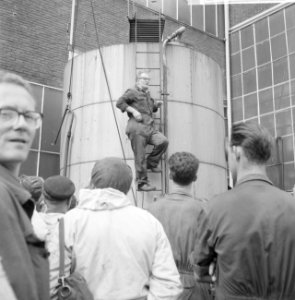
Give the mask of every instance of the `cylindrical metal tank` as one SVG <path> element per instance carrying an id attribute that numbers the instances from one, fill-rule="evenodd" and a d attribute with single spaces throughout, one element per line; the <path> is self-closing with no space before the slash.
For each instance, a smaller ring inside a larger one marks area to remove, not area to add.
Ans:
<path id="1" fill-rule="evenodd" d="M 91 169 L 97 159 L 109 156 L 125 157 L 134 171 L 133 153 L 125 131 L 128 117 L 115 107 L 116 101 L 124 92 L 128 88 L 135 85 L 136 69 L 151 69 L 151 94 L 156 100 L 161 98 L 161 89 L 159 85 L 161 76 L 161 60 L 158 44 L 145 43 L 108 46 L 101 49 L 106 72 L 107 82 L 103 69 L 100 55 L 97 49 L 74 57 L 73 65 L 70 61 L 66 67 L 64 78 L 65 104 L 67 99 L 66 95 L 71 85 L 72 93 L 71 108 L 75 116 L 67 161 L 67 175 L 75 182 L 77 189 L 84 187 L 89 183 Z M 223 116 L 223 74 L 221 68 L 215 61 L 191 48 L 178 43 L 168 44 L 166 53 L 167 57 L 167 90 L 169 94 L 167 105 L 167 127 L 169 141 L 168 156 L 177 151 L 190 151 L 200 159 L 200 165 L 197 182 L 194 186 L 194 196 L 209 198 L 226 190 L 227 186 L 227 176 L 224 150 L 225 124 Z M 66 119 L 62 134 L 61 162 L 65 160 L 66 137 L 70 121 Z M 158 186 L 162 184 L 160 178 L 152 174 L 150 179 Z M 149 192 L 147 198 L 152 199 L 154 194 Z M 142 197 L 141 193 L 134 194 L 138 197 Z"/>

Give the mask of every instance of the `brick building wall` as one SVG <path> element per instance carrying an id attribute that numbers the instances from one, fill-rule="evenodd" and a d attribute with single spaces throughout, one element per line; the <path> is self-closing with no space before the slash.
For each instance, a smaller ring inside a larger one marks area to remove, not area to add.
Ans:
<path id="1" fill-rule="evenodd" d="M 56 86 L 61 86 L 61 79 L 63 70 L 67 55 L 66 47 L 68 38 L 67 25 L 70 20 L 70 12 L 71 0 L 54 1 L 34 0 L 2 0 L 0 7 L 0 68 L 13 71 L 22 75 L 28 80 L 44 84 Z"/>
<path id="2" fill-rule="evenodd" d="M 42 84 L 58 87 L 62 87 L 64 67 L 67 61 L 71 14 L 72 0 L 2 0 L 0 7 L 0 68 L 18 73 L 28 80 Z M 129 35 L 128 8 L 126 0 L 90 0 L 79 0 L 75 38 L 77 49 L 82 52 L 97 48 L 97 40 L 93 18 L 91 4 L 92 2 L 95 13 L 96 24 L 98 32 L 99 44 L 104 46 L 129 42 Z M 224 63 L 224 42 L 195 29 L 188 27 L 182 38 L 182 42 L 192 45 L 196 49 L 212 58 L 223 67 Z M 138 18 L 158 18 L 157 14 L 141 6 L 134 6 Z M 182 25 L 171 19 L 166 19 L 164 38 Z"/>

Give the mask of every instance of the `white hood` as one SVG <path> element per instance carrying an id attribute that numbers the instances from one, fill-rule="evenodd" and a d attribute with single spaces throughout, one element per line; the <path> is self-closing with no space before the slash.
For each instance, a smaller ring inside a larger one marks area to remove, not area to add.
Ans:
<path id="1" fill-rule="evenodd" d="M 79 193 L 79 200 L 77 208 L 82 209 L 95 211 L 102 210 L 111 210 L 120 208 L 125 207 L 131 205 L 130 201 L 125 194 L 115 189 L 111 188 L 107 188 L 103 189 L 81 189 Z"/>

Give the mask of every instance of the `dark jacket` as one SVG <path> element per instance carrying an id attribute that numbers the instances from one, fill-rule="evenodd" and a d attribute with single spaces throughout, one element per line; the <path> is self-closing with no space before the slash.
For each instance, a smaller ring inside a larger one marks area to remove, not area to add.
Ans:
<path id="1" fill-rule="evenodd" d="M 196 300 L 205 300 L 212 299 L 210 292 L 210 288 L 209 284 L 203 283 L 197 283 L 193 274 L 193 266 L 191 261 L 191 257 L 197 237 L 198 222 L 200 213 L 203 209 L 205 204 L 203 200 L 191 198 L 192 196 L 182 191 L 176 191 L 159 199 L 150 205 L 149 210 L 162 224 L 171 245 L 175 262 L 179 272 L 184 290 L 180 298 L 183 300 L 187 299 Z"/>
<path id="2" fill-rule="evenodd" d="M 200 229 L 201 239 L 197 240 L 195 251 L 195 271 L 201 278 L 207 275 L 210 262 L 217 258 L 217 269 L 216 300 L 227 299 L 231 300 L 252 299 L 268 299 L 295 300 L 295 201 L 293 197 L 273 186 L 267 177 L 255 174 L 246 177 L 238 182 L 235 188 L 214 198 L 209 204 L 207 215 L 203 211 Z"/>
<path id="3" fill-rule="evenodd" d="M 47 252 L 44 246 L 44 242 L 39 241 L 34 233 L 30 220 L 34 207 L 33 203 L 28 192 L 24 190 L 15 177 L 7 170 L 2 166 L 0 166 L 0 239 L 0 255 L 4 269 L 7 275 L 8 279 L 17 298 L 23 300 L 45 300 L 49 299 L 49 270 L 47 256 Z"/>
<path id="4" fill-rule="evenodd" d="M 153 113 L 156 112 L 158 108 L 155 104 L 154 99 L 150 96 L 150 92 L 141 90 L 135 85 L 135 88 L 131 88 L 126 91 L 118 100 L 116 106 L 123 112 L 125 112 L 127 107 L 130 106 L 137 110 L 137 111 L 141 113 L 143 120 L 140 122 L 136 121 L 132 114 L 128 113 L 129 119 L 126 131 L 127 134 L 139 134 L 150 135 L 151 131 L 153 127 L 154 120 L 153 119 Z"/>

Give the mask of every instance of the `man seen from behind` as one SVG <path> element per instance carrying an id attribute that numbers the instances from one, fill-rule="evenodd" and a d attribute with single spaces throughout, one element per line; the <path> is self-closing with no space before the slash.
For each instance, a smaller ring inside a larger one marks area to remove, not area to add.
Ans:
<path id="1" fill-rule="evenodd" d="M 290 300 L 295 299 L 295 270 L 294 266 L 295 258 L 295 205 L 294 198 L 287 193 L 275 187 L 266 174 L 266 165 L 271 156 L 272 144 L 272 139 L 268 132 L 260 126 L 252 123 L 240 123 L 233 125 L 230 142 L 228 149 L 228 162 L 235 184 L 233 189 L 215 197 L 209 203 L 207 213 L 203 214 L 200 230 L 201 238 L 196 241 L 194 260 L 196 276 L 201 280 L 207 276 L 210 263 L 216 262 L 216 300 L 244 300 L 271 299 Z"/>
<path id="2" fill-rule="evenodd" d="M 127 196 L 132 182 L 132 170 L 125 162 L 118 158 L 106 158 L 98 161 L 92 169 L 90 187 L 80 190 L 78 206 L 67 213 L 64 218 L 65 224 L 65 245 L 71 249 L 75 259 L 75 270 L 85 278 L 89 288 L 95 299 L 109 299 L 139 300 L 149 299 L 176 300 L 182 290 L 178 272 L 174 262 L 170 245 L 162 226 L 150 213 L 133 205 Z"/>
<path id="3" fill-rule="evenodd" d="M 179 299 L 184 300 L 212 300 L 212 296 L 209 283 L 196 283 L 193 272 L 193 265 L 190 260 L 197 237 L 198 222 L 201 213 L 206 201 L 193 197 L 193 185 L 197 178 L 197 174 L 199 166 L 199 161 L 192 153 L 186 152 L 177 152 L 172 154 L 168 161 L 169 169 L 169 176 L 172 181 L 172 188 L 170 193 L 160 198 L 149 207 L 149 211 L 161 222 L 171 244 L 172 249 L 175 262 L 178 269 L 184 290 Z"/>

